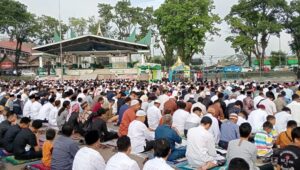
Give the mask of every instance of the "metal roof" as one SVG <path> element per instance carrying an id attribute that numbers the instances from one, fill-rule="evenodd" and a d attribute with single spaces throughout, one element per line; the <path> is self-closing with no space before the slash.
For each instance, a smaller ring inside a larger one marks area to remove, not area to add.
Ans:
<path id="1" fill-rule="evenodd" d="M 17 42 L 15 41 L 0 41 L 0 48 L 4 48 L 12 50 L 16 50 L 16 48 Z M 22 47 L 21 51 L 22 49 L 22 52 L 30 53 L 32 52 L 31 47 L 32 49 L 32 45 L 28 43 L 23 43 Z"/>
<path id="2" fill-rule="evenodd" d="M 35 50 L 44 52 L 52 54 L 59 54 L 60 50 L 60 44 L 62 44 L 62 48 L 63 52 L 78 51 L 103 51 L 130 50 L 128 51 L 136 52 L 140 50 L 149 50 L 149 48 L 147 45 L 135 43 L 119 40 L 93 35 L 85 35 L 81 36 L 61 41 L 40 46 L 33 48 Z"/>

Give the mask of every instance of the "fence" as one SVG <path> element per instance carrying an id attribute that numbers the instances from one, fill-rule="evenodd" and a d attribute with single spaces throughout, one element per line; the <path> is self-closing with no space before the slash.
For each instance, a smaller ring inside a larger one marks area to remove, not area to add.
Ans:
<path id="1" fill-rule="evenodd" d="M 214 80 L 218 77 L 222 79 L 223 81 L 226 80 L 240 80 L 245 79 L 245 80 L 249 79 L 254 80 L 262 80 L 264 81 L 268 80 L 273 81 L 271 80 L 277 81 L 275 80 L 282 81 L 293 81 L 297 79 L 297 77 L 296 73 L 291 71 L 279 72 L 269 71 L 271 72 L 258 72 L 232 73 L 234 72 L 228 73 L 223 73 L 225 72 L 219 73 L 206 73 L 202 76 L 204 76 L 204 79 L 213 80 Z"/>

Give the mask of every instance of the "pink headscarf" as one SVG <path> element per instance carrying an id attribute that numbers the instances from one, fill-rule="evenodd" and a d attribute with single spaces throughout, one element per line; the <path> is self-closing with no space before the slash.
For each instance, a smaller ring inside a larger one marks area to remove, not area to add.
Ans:
<path id="1" fill-rule="evenodd" d="M 80 108 L 79 103 L 77 103 L 73 105 L 71 109 L 71 113 L 76 112 L 78 112 Z"/>

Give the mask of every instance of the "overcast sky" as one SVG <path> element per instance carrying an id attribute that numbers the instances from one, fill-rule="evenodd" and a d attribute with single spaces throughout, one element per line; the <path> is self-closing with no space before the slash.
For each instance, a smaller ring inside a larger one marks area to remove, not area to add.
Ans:
<path id="1" fill-rule="evenodd" d="M 98 16 L 97 3 L 106 3 L 115 4 L 118 0 L 61 0 L 61 17 L 66 23 L 69 17 L 81 17 Z M 212 55 L 216 60 L 223 56 L 234 54 L 234 50 L 230 48 L 230 43 L 225 42 L 225 38 L 229 35 L 230 32 L 227 24 L 223 22 L 223 23 L 219 25 L 221 37 L 214 37 L 214 41 L 208 42 L 206 46 L 205 51 L 206 56 L 210 56 Z M 59 0 L 17 0 L 27 5 L 29 11 L 38 15 L 48 15 L 53 17 L 58 18 L 58 14 Z M 215 13 L 219 14 L 221 18 L 224 18 L 229 12 L 232 5 L 238 2 L 238 0 L 214 0 L 216 9 L 215 8 Z M 165 1 L 163 0 L 131 0 L 132 5 L 141 7 L 152 6 L 156 9 Z M 283 32 L 281 35 L 281 44 L 282 50 L 289 54 L 291 53 L 288 44 L 290 40 L 290 36 Z M 271 51 L 275 51 L 279 49 L 279 40 L 276 36 L 270 39 L 270 44 L 267 50 L 267 54 Z"/>

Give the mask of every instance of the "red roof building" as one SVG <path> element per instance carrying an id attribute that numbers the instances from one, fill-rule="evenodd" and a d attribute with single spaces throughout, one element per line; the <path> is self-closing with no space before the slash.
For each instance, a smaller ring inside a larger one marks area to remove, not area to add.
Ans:
<path id="1" fill-rule="evenodd" d="M 16 41 L 0 41 L 0 48 L 7 49 L 15 51 L 17 43 Z M 31 55 L 32 51 L 33 45 L 28 43 L 23 43 L 22 46 L 22 52 L 26 53 L 30 53 Z"/>
<path id="2" fill-rule="evenodd" d="M 5 66 L 7 67 L 0 67 L 0 68 L 5 69 L 3 68 L 8 69 L 8 65 L 10 65 L 12 67 L 14 66 L 15 60 L 15 55 L 17 42 L 15 41 L 0 41 L 0 61 L 6 54 L 6 58 L 3 61 Z M 19 65 L 20 67 L 24 66 L 28 66 L 29 62 L 31 61 L 33 56 L 32 55 L 33 49 L 32 51 L 33 44 L 27 43 L 23 43 L 22 46 L 21 52 L 21 56 L 19 60 Z M 10 63 L 12 64 L 7 64 Z"/>

